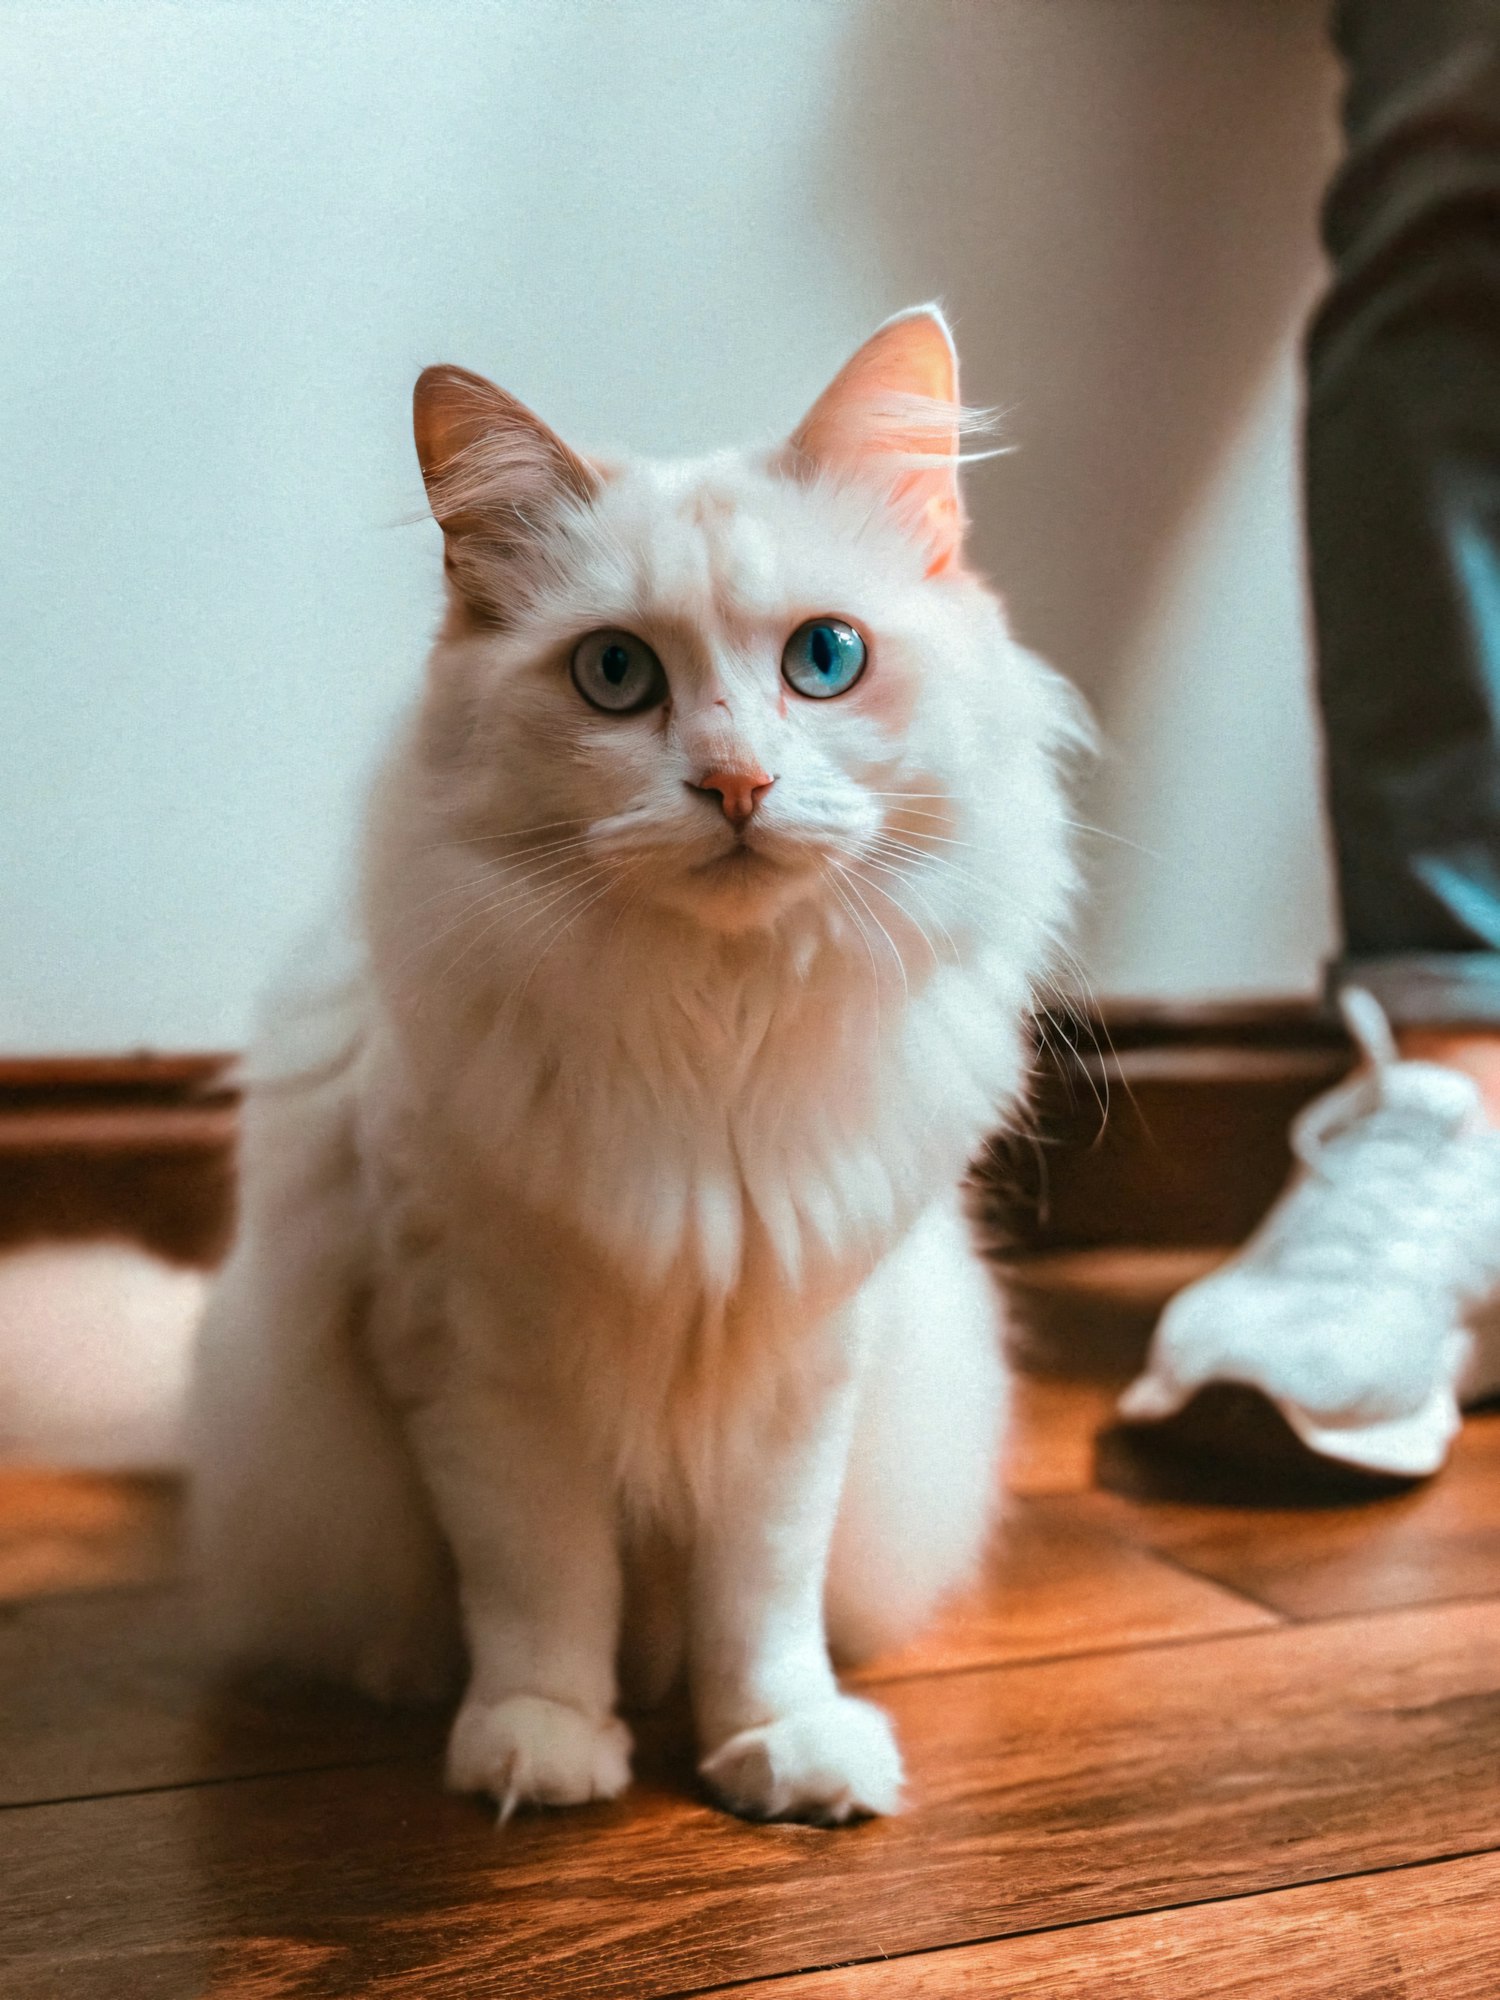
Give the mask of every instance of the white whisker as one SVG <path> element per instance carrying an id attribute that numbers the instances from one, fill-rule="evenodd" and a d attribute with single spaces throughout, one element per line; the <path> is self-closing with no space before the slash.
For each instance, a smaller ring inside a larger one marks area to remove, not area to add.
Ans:
<path id="1" fill-rule="evenodd" d="M 572 827 L 587 827 L 590 823 L 587 819 L 575 817 L 537 823 L 519 828 L 496 829 L 482 834 L 446 836 L 444 844 L 456 846 L 493 844 L 496 840 L 519 840 L 537 833 Z"/>
<path id="2" fill-rule="evenodd" d="M 839 866 L 838 870 L 861 905 L 874 923 L 890 949 L 901 978 L 904 1002 L 909 1005 L 910 1001 L 909 983 L 904 960 L 898 946 L 888 930 L 865 900 L 853 877 L 844 866 Z"/>
<path id="3" fill-rule="evenodd" d="M 533 959 L 519 988 L 507 996 L 503 1005 L 519 1008 L 532 978 L 544 959 L 578 921 L 619 883 L 623 878 L 613 870 L 605 869 L 606 881 L 571 914 L 565 911 L 544 936 L 541 946 Z"/>
<path id="4" fill-rule="evenodd" d="M 1074 831 L 1116 843 L 1157 861 L 1165 861 L 1166 857 L 1161 852 L 1106 829 L 1077 820 L 1066 819 L 1061 822 Z"/>
<path id="5" fill-rule="evenodd" d="M 962 957 L 952 935 L 923 892 L 922 886 L 894 864 L 866 855 L 865 865 L 879 870 L 920 895 L 929 914 L 946 941 L 954 964 L 962 963 Z M 942 962 L 932 938 L 924 926 L 891 891 L 870 877 L 861 875 L 868 887 L 882 895 L 904 914 L 919 932 L 933 957 L 935 970 L 941 969 Z"/>
<path id="6" fill-rule="evenodd" d="M 525 915 L 511 933 L 512 938 L 519 938 L 536 922 L 577 890 L 592 883 L 604 869 L 586 868 L 580 873 L 574 873 L 559 885 L 551 884 L 545 886 L 554 892 L 546 895 L 541 904 Z M 444 984 L 474 949 L 492 935 L 501 919 L 508 913 L 512 905 L 507 902 L 489 913 L 471 938 L 457 955 L 436 977 Z"/>
<path id="7" fill-rule="evenodd" d="M 830 885 L 850 919 L 864 947 L 871 973 L 875 1021 L 875 1038 L 877 1045 L 881 1038 L 881 984 L 878 964 L 867 932 L 854 907 L 836 881 L 830 877 Z M 834 867 L 836 873 L 842 874 L 843 870 L 835 862 Z"/>

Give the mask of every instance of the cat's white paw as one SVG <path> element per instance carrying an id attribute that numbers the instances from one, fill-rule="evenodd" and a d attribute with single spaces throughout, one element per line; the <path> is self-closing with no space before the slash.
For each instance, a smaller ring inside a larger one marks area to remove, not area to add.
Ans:
<path id="1" fill-rule="evenodd" d="M 517 1695 L 495 1703 L 466 1701 L 454 1722 L 448 1745 L 446 1779 L 450 1790 L 485 1793 L 497 1801 L 502 1822 L 521 1804 L 570 1805 L 617 1797 L 629 1786 L 631 1735 L 617 1717 L 595 1718 L 565 1704 L 533 1695 Z"/>
<path id="2" fill-rule="evenodd" d="M 766 1820 L 793 1820 L 832 1825 L 900 1809 L 903 1764 L 888 1719 L 879 1708 L 856 1698 L 841 1695 L 794 1711 L 770 1723 L 738 1732 L 705 1757 L 699 1766 L 701 1775 L 722 1801 L 741 1816 Z"/>

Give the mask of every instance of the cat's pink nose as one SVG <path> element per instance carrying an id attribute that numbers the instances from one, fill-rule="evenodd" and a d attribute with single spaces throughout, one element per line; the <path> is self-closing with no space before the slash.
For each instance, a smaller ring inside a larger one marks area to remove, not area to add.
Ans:
<path id="1" fill-rule="evenodd" d="M 712 770 L 703 774 L 691 787 L 699 792 L 719 794 L 724 814 L 737 829 L 747 824 L 758 806 L 775 782 L 774 778 L 758 767 L 748 770 Z"/>

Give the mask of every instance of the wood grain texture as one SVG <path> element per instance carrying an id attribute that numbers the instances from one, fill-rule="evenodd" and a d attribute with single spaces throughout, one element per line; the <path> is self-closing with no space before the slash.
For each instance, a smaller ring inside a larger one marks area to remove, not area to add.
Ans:
<path id="1" fill-rule="evenodd" d="M 180 1495 L 174 1481 L 156 1478 L 57 1472 L 44 1468 L 0 1467 L 0 1602 L 40 1595 L 162 1581 L 177 1562 Z"/>
<path id="2" fill-rule="evenodd" d="M 1307 1005 L 1110 1009 L 1105 1018 L 1052 1019 L 1040 1062 L 1034 1137 L 997 1145 L 982 1171 L 991 1209 L 1006 1240 L 1034 1247 L 1232 1242 L 1248 1231 L 1274 1196 L 1288 1166 L 1285 1125 L 1298 1107 L 1348 1066 L 1348 1045 L 1340 1030 Z M 137 1052 L 114 1056 L 0 1059 L 0 1244 L 49 1235 L 122 1234 L 187 1263 L 210 1263 L 224 1252 L 232 1224 L 236 1088 L 232 1056 Z"/>
<path id="3" fill-rule="evenodd" d="M 1028 1134 L 996 1144 L 989 1167 L 998 1221 L 1020 1242 L 1044 1250 L 1106 1245 L 1212 1246 L 1242 1241 L 1274 1200 L 1291 1168 L 1287 1126 L 1307 1101 L 1336 1082 L 1349 1066 L 1348 1044 L 1302 1036 L 1251 1047 L 1234 1033 L 1211 1042 L 1178 1035 L 1150 1046 L 1130 1046 L 1121 1033 L 1113 1033 L 1114 1048 L 1055 1051 L 1039 1065 Z"/>
<path id="4" fill-rule="evenodd" d="M 440 1793 L 441 1716 L 389 1714 L 335 1694 L 222 1685 L 195 1655 L 186 1593 L 141 1582 L 174 1574 L 175 1503 L 169 1486 L 27 1472 L 0 1479 L 0 1732 L 0 1990 L 7 2000 L 131 2000 L 204 1994 L 253 2000 L 681 1997 L 735 1982 L 756 2000 L 979 2000 L 1491 2000 L 1500 1990 L 1500 1858 L 1443 1859 L 1500 1845 L 1500 1414 L 1471 1417 L 1450 1469 L 1426 1489 L 1353 1508 L 1241 1508 L 1126 1498 L 1096 1489 L 1095 1433 L 1112 1414 L 1113 1380 L 1066 1378 L 1079 1368 L 1119 1373 L 1095 1332 L 1112 1310 L 1144 1317 L 1184 1260 L 1117 1252 L 1055 1261 L 1038 1279 L 1062 1298 L 1050 1375 L 1019 1382 L 1009 1521 L 981 1590 L 914 1652 L 866 1676 L 899 1725 L 913 1781 L 908 1816 L 839 1833 L 740 1826 L 697 1796 L 685 1717 L 669 1712 L 642 1725 L 636 1789 L 616 1805 L 494 1829 L 487 1810 Z"/>
<path id="5" fill-rule="evenodd" d="M 0 1057 L 0 1111 L 109 1101 L 133 1107 L 149 1103 L 200 1103 L 230 1092 L 236 1056 L 228 1052 L 170 1052 L 141 1050 L 114 1054 Z"/>
<path id="6" fill-rule="evenodd" d="M 1492 2000 L 1498 1988 L 1495 1915 L 1500 1906 L 1500 1855 L 1487 1855 L 955 1949 L 742 1986 L 740 2000 Z"/>
<path id="7" fill-rule="evenodd" d="M 1010 1501 L 981 1584 L 948 1610 L 935 1628 L 912 1646 L 849 1677 L 853 1685 L 872 1685 L 898 1678 L 1254 1629 L 1277 1623 L 1273 1613 L 1081 1520 L 1070 1498 Z"/>
<path id="8" fill-rule="evenodd" d="M 0 1622 L 0 1715 L 8 1718 L 0 1777 L 0 1805 L 370 1759 L 433 1748 L 436 1725 L 429 1717 L 420 1728 L 361 1705 L 308 1691 L 279 1693 L 223 1686 L 197 1652 L 191 1599 L 186 1592 L 96 1592 L 92 1595 L 17 1605 Z M 982 1583 L 909 1652 L 882 1660 L 855 1680 L 875 1681 L 1274 1625 L 1274 1615 L 1072 1516 L 1068 1503 L 1013 1501 Z M 16 1570 L 49 1589 L 127 1582 L 162 1563 L 175 1541 L 169 1491 L 153 1482 L 36 1476 L 9 1485 L 31 1496 L 8 1530 Z M 77 1532 L 80 1512 L 96 1535 L 79 1553 Z"/>
<path id="9" fill-rule="evenodd" d="M 627 1800 L 558 1818 L 527 1817 L 498 1834 L 477 1806 L 441 1797 L 429 1765 L 396 1764 L 193 1787 L 0 1814 L 0 1989 L 13 1996 L 154 1994 L 484 1996 L 653 1996 L 1235 1895 L 1485 1848 L 1500 1825 L 1500 1604 L 1452 1606 L 1057 1662 L 898 1682 L 886 1689 L 912 1768 L 913 1812 L 841 1833 L 741 1826 L 696 1801 L 677 1735 L 645 1754 L 643 1781 Z"/>
<path id="10" fill-rule="evenodd" d="M 0 1609 L 0 1805 L 13 1806 L 158 1786 L 203 1783 L 237 1775 L 432 1755 L 441 1739 L 442 1719 L 430 1714 L 392 1712 L 332 1691 L 230 1683 L 215 1674 L 199 1655 L 191 1606 L 185 1593 L 119 1591 L 46 1599 Z"/>
<path id="11" fill-rule="evenodd" d="M 1096 1433 L 1113 1419 L 1117 1392 L 1113 1387 L 1040 1376 L 1021 1375 L 1013 1383 L 1011 1435 L 1007 1444 L 1004 1472 L 1008 1491 L 1021 1497 L 1085 1492 L 1093 1485 Z"/>
<path id="12" fill-rule="evenodd" d="M 1500 1410 L 1470 1414 L 1448 1464 L 1437 1478 L 1408 1492 L 1355 1505 L 1306 1508 L 1261 1508 L 1141 1501 L 1098 1492 L 1079 1501 L 1079 1511 L 1196 1572 L 1294 1618 L 1333 1616 L 1486 1595 L 1500 1587 Z"/>
<path id="13" fill-rule="evenodd" d="M 1152 1330 L 1165 1303 L 1177 1290 L 1203 1276 L 1231 1252 L 1223 1247 L 1185 1250 L 1142 1247 L 1103 1247 L 1021 1256 L 1003 1267 L 1010 1307 L 1012 1357 L 1027 1375 L 1123 1386 L 1141 1367 Z"/>
<path id="14" fill-rule="evenodd" d="M 238 1093 L 233 1082 L 233 1058 L 223 1055 L 134 1053 L 114 1057 L 0 1058 L 0 1246 L 40 1239 L 114 1235 L 135 1240 L 173 1260 L 207 1265 L 223 1253 L 232 1227 Z"/>

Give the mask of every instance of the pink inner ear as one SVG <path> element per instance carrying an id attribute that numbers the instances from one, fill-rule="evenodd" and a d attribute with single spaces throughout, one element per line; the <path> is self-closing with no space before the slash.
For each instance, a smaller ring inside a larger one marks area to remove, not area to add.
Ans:
<path id="1" fill-rule="evenodd" d="M 880 330 L 849 362 L 821 401 L 841 395 L 854 402 L 878 403 L 892 397 L 915 396 L 951 403 L 957 398 L 956 360 L 941 328 L 932 320 L 924 317 L 900 321 Z"/>
<path id="2" fill-rule="evenodd" d="M 922 506 L 921 534 L 932 550 L 925 574 L 929 578 L 952 572 L 959 565 L 965 524 L 959 499 L 951 477 L 944 479 L 944 491 L 930 492 Z M 912 475 L 918 483 L 930 485 L 933 475 Z M 913 488 L 913 498 L 919 497 L 919 489 Z"/>
<path id="3" fill-rule="evenodd" d="M 866 477 L 888 477 L 892 502 L 931 552 L 927 575 L 943 574 L 958 565 L 965 522 L 957 485 L 959 439 L 953 415 L 958 403 L 957 357 L 946 325 L 934 308 L 920 308 L 887 322 L 865 343 L 823 393 L 793 435 L 793 449 L 805 462 Z M 900 464 L 914 453 L 932 457 L 932 465 Z M 929 416 L 922 405 L 937 405 Z"/>
<path id="4" fill-rule="evenodd" d="M 933 449 L 934 434 L 912 415 L 904 434 L 895 412 L 909 399 L 931 400 L 944 405 L 956 405 L 958 396 L 957 356 L 945 324 L 933 309 L 918 309 L 884 323 L 854 355 L 812 407 L 793 436 L 794 446 L 818 463 L 848 462 L 903 448 Z"/>

